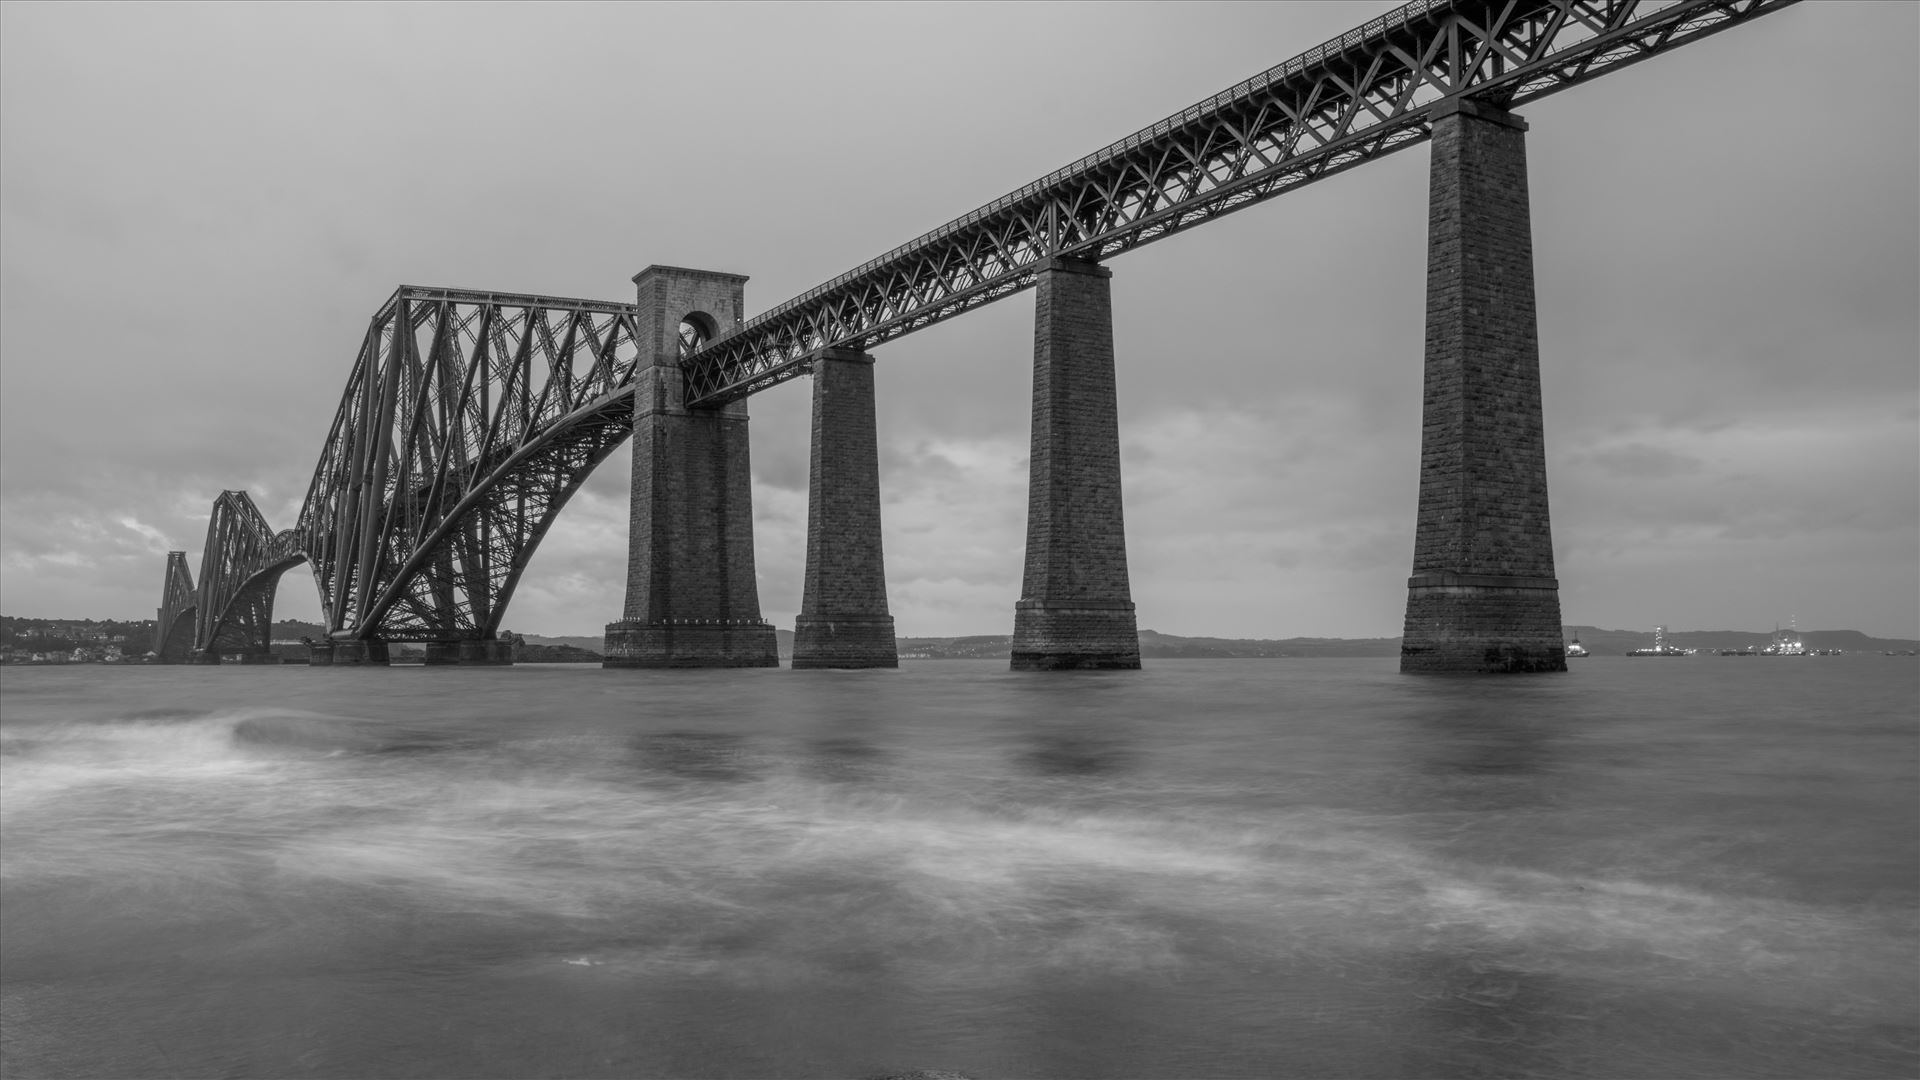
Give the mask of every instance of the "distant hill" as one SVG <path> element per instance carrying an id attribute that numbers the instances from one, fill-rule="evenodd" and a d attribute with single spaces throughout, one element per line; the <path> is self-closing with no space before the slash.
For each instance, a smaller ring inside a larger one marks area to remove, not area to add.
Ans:
<path id="1" fill-rule="evenodd" d="M 1142 659 L 1219 658 L 1381 657 L 1399 655 L 1399 638 L 1345 639 L 1331 638 L 1239 639 L 1171 636 L 1148 629 L 1139 632 Z M 1011 635 L 993 635 L 944 638 L 899 638 L 896 643 L 903 659 L 947 659 L 1008 658 L 1011 651 Z"/>
<path id="2" fill-rule="evenodd" d="M 568 636 L 546 636 L 530 634 L 522 634 L 521 639 L 529 645 L 565 647 L 592 652 L 598 657 L 604 646 L 604 637 Z"/>
<path id="3" fill-rule="evenodd" d="M 1242 658 L 1398 656 L 1398 638 L 1359 639 L 1299 638 L 1280 640 L 1257 640 L 1175 636 L 1144 629 L 1139 633 L 1143 658 Z M 975 635 L 951 637 L 899 637 L 896 645 L 903 659 L 989 659 L 1010 657 L 1011 635 Z M 603 647 L 603 638 L 580 636 L 544 636 L 527 634 L 522 639 L 529 644 L 571 647 L 593 653 L 597 659 Z M 794 634 L 788 629 L 776 629 L 779 657 L 790 661 Z"/>
<path id="4" fill-rule="evenodd" d="M 604 636 L 550 636 L 523 634 L 520 638 L 529 645 L 562 646 L 590 653 L 593 661 L 601 661 L 604 648 Z M 778 655 L 782 659 L 791 659 L 793 632 L 785 629 L 776 629 Z"/>
<path id="5" fill-rule="evenodd" d="M 600 652 L 563 644 L 543 644 L 534 642 L 522 634 L 522 642 L 514 648 L 514 659 L 516 663 L 600 663 L 603 658 Z"/>
<path id="6" fill-rule="evenodd" d="M 1399 637 L 1350 639 L 1315 637 L 1279 639 L 1242 639 L 1176 636 L 1143 629 L 1139 634 L 1142 659 L 1199 658 L 1283 658 L 1398 657 L 1400 649 Z M 900 637 L 897 644 L 902 658 L 931 659 L 998 658 L 1010 656 L 1010 635 L 955 637 Z M 1874 638 L 1853 630 L 1805 631 L 1800 635 L 1809 649 L 1837 649 L 1849 652 L 1901 652 L 1920 648 L 1920 640 Z M 1576 637 L 1595 655 L 1618 655 L 1652 645 L 1652 631 L 1605 630 L 1588 626 L 1566 626 L 1566 640 Z M 1771 640 L 1771 632 L 1716 631 L 1669 631 L 1668 641 L 1679 647 L 1705 650 L 1762 648 Z"/>
<path id="7" fill-rule="evenodd" d="M 1283 639 L 1247 639 L 1176 636 L 1147 629 L 1139 632 L 1142 658 L 1257 658 L 1390 657 L 1399 654 L 1400 639 L 1300 637 Z M 896 644 L 903 659 L 998 659 L 1010 656 L 1010 634 L 936 637 L 899 637 Z M 524 634 L 521 662 L 599 662 L 605 642 L 601 635 L 548 636 Z M 27 620 L 0 615 L 0 628 L 24 641 L 30 633 L 81 636 L 79 628 L 88 628 L 94 637 L 106 630 L 135 634 L 143 645 L 152 632 L 152 621 L 122 624 L 75 620 Z M 1854 630 L 1814 630 L 1799 632 L 1808 649 L 1869 653 L 1920 651 L 1920 640 L 1876 638 Z M 1564 628 L 1566 640 L 1577 638 L 1595 656 L 1617 656 L 1653 644 L 1653 629 L 1617 630 L 1570 624 Z M 1770 641 L 1772 631 L 1700 630 L 1668 630 L 1667 641 L 1678 647 L 1704 651 L 1762 648 Z M 295 643 L 274 648 L 277 654 L 304 659 L 303 637 L 325 638 L 322 626 L 298 620 L 279 620 L 272 624 L 272 640 Z M 792 657 L 793 631 L 776 628 L 779 658 L 787 661 Z M 401 647 L 403 654 L 420 647 Z"/>
<path id="8" fill-rule="evenodd" d="M 1142 659 L 1398 657 L 1400 638 L 1357 638 L 1300 637 L 1284 639 L 1243 639 L 1170 635 L 1148 629 L 1139 631 Z M 946 637 L 899 637 L 896 644 L 902 659 L 998 659 L 1010 657 L 1011 635 L 973 635 Z M 1875 638 L 1853 630 L 1803 631 L 1801 635 L 1809 649 L 1840 649 L 1849 652 L 1898 652 L 1920 648 L 1920 641 Z M 1611 630 L 1588 626 L 1566 626 L 1567 641 L 1577 636 L 1593 655 L 1617 655 L 1652 645 L 1652 630 Z M 1679 647 L 1705 650 L 1761 648 L 1771 639 L 1771 631 L 1669 631 L 1668 640 Z M 602 637 L 521 635 L 528 645 L 566 647 L 588 655 L 574 658 L 577 663 L 599 661 L 604 646 Z M 791 660 L 793 635 L 789 629 L 776 629 L 780 659 Z"/>
<path id="9" fill-rule="evenodd" d="M 1835 649 L 1847 652 L 1902 652 L 1920 648 L 1920 641 L 1905 639 L 1881 639 L 1853 630 L 1819 630 L 1798 632 L 1807 649 L 1822 650 Z M 1666 641 L 1675 647 L 1697 649 L 1702 651 L 1756 649 L 1763 648 L 1771 641 L 1772 631 L 1756 632 L 1725 630 L 1682 631 L 1668 628 Z M 1593 655 L 1622 655 L 1631 650 L 1652 647 L 1654 636 L 1652 629 L 1636 630 L 1608 630 L 1595 627 L 1570 625 L 1564 628 L 1568 641 L 1576 637 Z"/>

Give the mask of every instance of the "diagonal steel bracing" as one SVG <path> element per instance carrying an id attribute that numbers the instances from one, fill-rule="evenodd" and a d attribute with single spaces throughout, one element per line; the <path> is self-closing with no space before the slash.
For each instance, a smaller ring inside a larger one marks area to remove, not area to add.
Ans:
<path id="1" fill-rule="evenodd" d="M 293 546 L 291 534 L 276 534 L 246 491 L 224 491 L 214 504 L 202 557 L 199 586 L 195 591 L 196 625 L 193 650 L 197 652 L 223 655 L 237 653 L 264 654 L 269 650 L 273 601 L 280 575 L 305 557 Z"/>
<path id="2" fill-rule="evenodd" d="M 294 532 L 310 558 L 331 632 L 398 640 L 489 639 L 530 555 L 566 500 L 592 470 L 631 431 L 633 370 L 639 353 L 632 305 L 404 286 L 374 315 Z"/>
<path id="3" fill-rule="evenodd" d="M 681 357 L 689 404 L 712 408 L 804 374 L 824 347 L 865 349 L 1028 288 L 1047 257 L 1102 260 L 1430 138 L 1435 108 L 1448 98 L 1470 97 L 1511 108 L 1782 8 L 1795 0 L 1416 0 L 1012 192 L 768 311 L 712 343 L 689 342 Z M 228 492 L 216 505 L 195 606 L 199 650 L 264 650 L 274 585 L 285 568 L 309 560 L 332 636 L 440 641 L 493 638 L 521 571 L 563 505 L 596 465 L 630 435 L 638 311 L 629 304 L 407 286 L 396 291 L 370 322 L 295 528 L 275 535 L 243 492 Z"/>
<path id="4" fill-rule="evenodd" d="M 157 613 L 155 631 L 150 652 L 169 663 L 187 660 L 194 646 L 196 595 L 185 551 L 170 551 L 168 557 L 163 582 L 163 599 Z"/>
<path id="5" fill-rule="evenodd" d="M 1042 178 L 774 308 L 695 354 L 687 364 L 690 403 L 713 407 L 805 373 L 815 351 L 833 346 L 865 349 L 1028 288 L 1039 262 L 1055 255 L 1100 261 L 1431 137 L 1433 107 L 1445 98 L 1466 96 L 1512 107 L 1682 45 L 1794 2 L 1776 0 L 1417 0 Z"/>

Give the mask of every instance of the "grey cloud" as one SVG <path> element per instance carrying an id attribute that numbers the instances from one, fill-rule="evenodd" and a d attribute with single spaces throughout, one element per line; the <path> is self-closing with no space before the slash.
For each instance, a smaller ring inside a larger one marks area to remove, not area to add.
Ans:
<path id="1" fill-rule="evenodd" d="M 809 482 L 809 468 L 807 459 L 798 455 L 782 455 L 756 459 L 754 466 L 754 479 L 757 483 L 784 490 L 805 492 Z"/>
<path id="2" fill-rule="evenodd" d="M 1591 465 L 1626 477 L 1663 478 L 1701 472 L 1704 463 L 1693 457 L 1656 447 L 1637 443 L 1573 456 L 1570 460 L 1576 466 Z"/>

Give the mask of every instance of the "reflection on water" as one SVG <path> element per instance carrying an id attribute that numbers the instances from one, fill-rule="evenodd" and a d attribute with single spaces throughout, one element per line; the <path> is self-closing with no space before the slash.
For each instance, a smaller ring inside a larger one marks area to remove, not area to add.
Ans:
<path id="1" fill-rule="evenodd" d="M 880 783 L 891 757 L 873 742 L 856 736 L 836 735 L 814 739 L 807 745 L 808 753 L 802 760 L 810 776 L 827 782 L 857 785 L 874 785 Z"/>
<path id="2" fill-rule="evenodd" d="M 1417 789 L 1421 799 L 1438 798 L 1461 810 L 1510 810 L 1553 805 L 1564 793 L 1564 787 L 1556 781 L 1560 763 L 1556 760 L 1555 731 L 1557 724 L 1537 716 L 1489 714 L 1483 709 L 1455 707 L 1416 720 L 1412 726 L 1420 735 L 1408 745 L 1422 754 L 1419 768 L 1434 781 Z"/>
<path id="3" fill-rule="evenodd" d="M 972 1076 L 1881 1077 L 1916 1071 L 1914 669 L 1866 658 L 1823 666 L 1589 664 L 1561 679 L 1405 680 L 1375 662 L 1186 662 L 1130 673 L 1015 675 L 985 664 L 938 662 L 873 673 L 164 669 L 7 672 L 0 689 L 0 1011 L 8 1076 L 865 1076 L 943 1068 Z"/>
<path id="4" fill-rule="evenodd" d="M 1483 933 L 1468 932 L 1451 941 L 1433 941 L 1401 958 L 1396 968 L 1417 1001 L 1411 1019 L 1422 1035 L 1404 1043 L 1396 1075 L 1472 1078 L 1588 1075 L 1567 1060 L 1564 1023 L 1579 994 L 1560 994 L 1560 976 L 1528 965 L 1524 955 Z M 1429 811 L 1486 813 L 1539 811 L 1557 804 L 1555 724 L 1526 709 L 1500 710 L 1474 701 L 1450 702 L 1411 718 L 1410 728 L 1419 734 L 1408 746 L 1420 754 L 1417 768 L 1433 781 L 1416 789 Z"/>
<path id="5" fill-rule="evenodd" d="M 1111 776 L 1126 771 L 1129 761 L 1128 752 L 1119 737 L 1087 727 L 1076 727 L 1063 730 L 1037 730 L 1025 737 L 1024 764 L 1038 774 L 1044 776 Z"/>
<path id="6" fill-rule="evenodd" d="M 672 731 L 654 735 L 642 735 L 634 741 L 641 769 L 656 770 L 689 780 L 735 783 L 753 779 L 755 771 L 746 752 L 746 740 L 737 735 L 702 731 Z"/>

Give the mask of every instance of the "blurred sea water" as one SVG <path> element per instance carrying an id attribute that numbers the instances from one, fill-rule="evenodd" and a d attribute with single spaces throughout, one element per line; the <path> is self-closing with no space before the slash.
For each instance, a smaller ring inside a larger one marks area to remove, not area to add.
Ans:
<path id="1" fill-rule="evenodd" d="M 936 1068 L 976 1077 L 1907 1077 L 1920 1069 L 1920 667 L 1911 658 L 1586 659 L 1565 675 L 1455 680 L 1399 676 L 1392 660 L 1157 661 L 1141 672 L 1013 674 L 1000 662 L 909 662 L 897 672 L 643 672 L 528 665 L 509 669 L 19 668 L 0 670 L 0 1070 L 8 1077 L 861 1077 Z"/>

